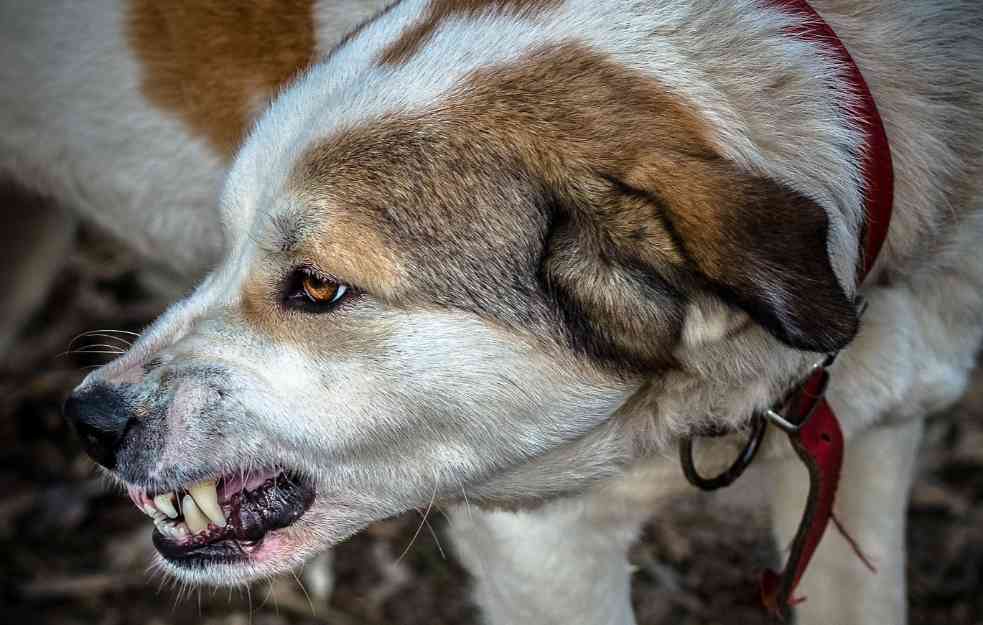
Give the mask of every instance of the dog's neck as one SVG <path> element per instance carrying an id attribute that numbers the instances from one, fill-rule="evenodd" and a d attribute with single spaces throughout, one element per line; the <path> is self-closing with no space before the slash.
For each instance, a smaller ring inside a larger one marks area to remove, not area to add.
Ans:
<path id="1" fill-rule="evenodd" d="M 862 160 L 861 168 L 864 197 L 864 235 L 858 270 L 858 285 L 870 274 L 886 240 L 893 211 L 893 198 L 894 180 L 891 150 L 882 119 L 870 88 L 861 71 L 844 43 L 830 26 L 806 0 L 771 0 L 778 6 L 786 10 L 800 14 L 804 19 L 800 28 L 796 29 L 795 36 L 821 43 L 830 55 L 841 63 L 843 76 L 853 93 L 854 100 L 849 107 L 863 131 Z"/>

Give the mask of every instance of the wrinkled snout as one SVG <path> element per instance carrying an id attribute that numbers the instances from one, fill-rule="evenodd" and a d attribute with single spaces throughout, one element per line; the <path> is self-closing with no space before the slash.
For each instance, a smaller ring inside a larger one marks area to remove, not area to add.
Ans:
<path id="1" fill-rule="evenodd" d="M 132 421 L 131 411 L 123 394 L 119 389 L 108 384 L 99 383 L 74 391 L 65 402 L 64 411 L 65 418 L 77 432 L 85 451 L 94 461 L 108 469 L 115 469 L 119 449 Z"/>

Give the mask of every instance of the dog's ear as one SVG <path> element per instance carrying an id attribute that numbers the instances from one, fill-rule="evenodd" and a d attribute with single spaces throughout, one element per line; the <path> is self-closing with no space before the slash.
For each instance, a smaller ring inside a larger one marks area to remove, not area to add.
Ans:
<path id="1" fill-rule="evenodd" d="M 710 292 L 742 310 L 782 342 L 797 349 L 828 353 L 843 348 L 855 335 L 858 325 L 856 310 L 832 269 L 827 242 L 829 226 L 826 212 L 816 202 L 771 179 L 745 172 L 727 160 L 675 153 L 648 158 L 618 174 L 604 174 L 586 191 L 575 192 L 569 202 L 559 201 L 560 228 L 555 228 L 544 263 L 548 283 L 563 294 L 567 310 L 574 308 L 586 316 L 588 329 L 610 328 L 607 339 L 638 354 L 640 345 L 681 328 L 682 306 L 695 289 Z"/>

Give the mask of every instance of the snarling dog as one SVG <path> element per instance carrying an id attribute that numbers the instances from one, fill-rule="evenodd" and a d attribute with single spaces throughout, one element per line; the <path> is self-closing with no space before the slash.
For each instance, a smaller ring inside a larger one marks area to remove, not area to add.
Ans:
<path id="1" fill-rule="evenodd" d="M 170 573 L 196 583 L 231 584 L 285 570 L 376 520 L 431 503 L 469 504 L 453 526 L 460 554 L 476 573 L 478 598 L 491 623 L 631 623 L 626 547 L 647 515 L 647 493 L 679 481 L 663 454 L 675 441 L 709 430 L 740 432 L 758 412 L 774 405 L 822 356 L 838 352 L 827 396 L 848 438 L 836 513 L 880 570 L 870 575 L 841 535 L 827 534 L 801 584 L 800 623 L 904 623 L 904 509 L 923 417 L 961 395 L 983 334 L 983 259 L 976 248 L 983 229 L 983 6 L 971 0 L 881 1 L 818 0 L 813 4 L 855 60 L 878 106 L 893 154 L 895 206 L 887 242 L 870 274 L 864 277 L 866 121 L 856 116 L 857 85 L 827 40 L 800 36 L 809 17 L 780 0 L 406 0 L 393 4 L 307 68 L 265 111 L 235 154 L 220 202 L 222 257 L 196 290 L 156 321 L 126 355 L 88 376 L 65 405 L 93 457 L 127 485 L 132 498 L 156 520 L 155 542 Z M 785 441 L 771 437 L 761 472 L 771 494 L 779 545 L 795 531 L 808 485 Z M 234 144 L 217 119 L 163 90 L 153 102 L 218 150 Z M 249 64 L 218 58 L 220 89 L 243 108 L 263 97 Z M 145 72 L 171 72 L 180 89 L 209 88 L 152 53 Z M 176 142 L 172 161 L 203 146 Z M 136 39 L 143 44 L 153 23 L 138 22 Z"/>

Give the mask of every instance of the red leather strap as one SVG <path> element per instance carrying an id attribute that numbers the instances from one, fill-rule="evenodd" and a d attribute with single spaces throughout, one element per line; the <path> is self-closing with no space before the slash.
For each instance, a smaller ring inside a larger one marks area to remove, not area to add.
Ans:
<path id="1" fill-rule="evenodd" d="M 870 89 L 859 68 L 842 41 L 832 29 L 806 0 L 770 0 L 778 7 L 803 18 L 801 25 L 791 30 L 792 35 L 823 44 L 823 48 L 834 58 L 843 69 L 844 77 L 855 93 L 856 100 L 849 108 L 864 130 L 865 138 L 863 149 L 862 174 L 864 185 L 865 211 L 865 229 L 861 272 L 858 278 L 858 284 L 869 274 L 887 236 L 893 208 L 894 174 L 890 146 L 883 122 Z"/>
<path id="2" fill-rule="evenodd" d="M 810 481 L 810 488 L 802 521 L 789 549 L 789 556 L 785 569 L 779 573 L 769 570 L 764 571 L 761 582 L 762 602 L 771 613 L 783 621 L 788 614 L 788 609 L 806 599 L 794 597 L 794 593 L 833 516 L 833 507 L 840 478 L 844 451 L 844 439 L 837 417 L 824 399 L 819 395 L 812 398 L 811 405 L 816 405 L 809 416 L 801 415 L 805 420 L 800 431 L 788 433 L 793 448 L 808 470 Z M 817 371 L 806 383 L 802 395 L 818 394 L 822 371 Z"/>

